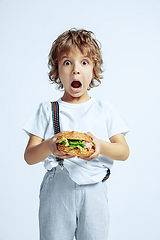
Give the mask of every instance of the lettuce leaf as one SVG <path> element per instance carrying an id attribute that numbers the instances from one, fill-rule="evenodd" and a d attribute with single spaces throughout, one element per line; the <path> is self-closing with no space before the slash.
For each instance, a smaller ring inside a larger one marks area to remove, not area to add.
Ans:
<path id="1" fill-rule="evenodd" d="M 68 139 L 70 149 L 78 148 L 79 149 L 82 151 L 85 147 L 84 144 L 85 141 L 83 140 L 78 140 Z"/>
<path id="2" fill-rule="evenodd" d="M 86 148 L 84 144 L 86 142 L 83 140 L 77 140 L 71 139 L 67 139 L 64 137 L 58 141 L 58 143 L 65 146 L 69 146 L 71 150 L 72 149 L 77 148 L 81 150 L 81 151 Z M 93 143 L 93 147 L 95 145 L 94 141 Z"/>
<path id="3" fill-rule="evenodd" d="M 58 141 L 58 143 L 65 146 L 69 146 L 68 140 L 64 137 Z"/>

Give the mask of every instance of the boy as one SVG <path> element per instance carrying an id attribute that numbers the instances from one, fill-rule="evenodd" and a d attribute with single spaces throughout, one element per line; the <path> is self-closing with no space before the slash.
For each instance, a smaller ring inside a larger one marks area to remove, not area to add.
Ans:
<path id="1" fill-rule="evenodd" d="M 47 171 L 41 185 L 40 194 L 39 222 L 40 230 L 40 240 L 72 240 L 75 236 L 77 240 L 102 240 L 107 239 L 109 219 L 107 192 L 107 181 L 102 181 L 107 171 L 113 166 L 113 160 L 126 160 L 129 155 L 129 148 L 123 135 L 129 130 L 114 109 L 112 105 L 104 101 L 99 101 L 93 98 L 88 95 L 88 90 L 93 87 L 97 86 L 95 82 L 101 83 L 102 63 L 101 51 L 98 43 L 91 31 L 71 29 L 60 35 L 53 43 L 49 56 L 49 63 L 50 71 L 49 76 L 50 80 L 58 85 L 59 89 L 64 89 L 64 93 L 61 99 L 58 100 L 59 110 L 60 127 L 61 131 L 77 131 L 86 133 L 92 138 L 95 145 L 95 150 L 94 154 L 88 157 L 76 157 L 62 153 L 57 148 L 56 141 L 58 134 L 54 133 L 52 118 L 51 102 L 42 103 L 24 127 L 24 129 L 30 136 L 29 141 L 24 154 L 25 159 L 28 164 L 35 164 L 44 160 L 44 165 Z M 63 171 L 59 166 L 56 157 L 63 159 Z"/>

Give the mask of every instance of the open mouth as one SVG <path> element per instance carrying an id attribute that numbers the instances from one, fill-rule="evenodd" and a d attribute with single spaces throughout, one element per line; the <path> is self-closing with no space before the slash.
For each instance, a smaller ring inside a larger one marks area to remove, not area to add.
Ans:
<path id="1" fill-rule="evenodd" d="M 81 85 L 82 85 L 80 81 L 78 81 L 74 80 L 71 84 L 72 87 L 76 89 L 81 87 Z"/>

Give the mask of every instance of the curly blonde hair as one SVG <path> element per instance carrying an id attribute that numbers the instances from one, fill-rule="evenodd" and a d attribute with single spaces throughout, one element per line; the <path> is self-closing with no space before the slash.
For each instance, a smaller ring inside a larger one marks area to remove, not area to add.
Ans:
<path id="1" fill-rule="evenodd" d="M 102 67 L 103 62 L 101 52 L 101 48 L 100 44 L 96 39 L 94 34 L 92 31 L 88 31 L 84 29 L 77 30 L 74 28 L 71 29 L 63 33 L 53 42 L 49 55 L 48 66 L 50 70 L 49 74 L 49 78 L 52 83 L 54 83 L 58 84 L 58 89 L 63 89 L 63 85 L 60 80 L 58 76 L 58 60 L 60 57 L 62 53 L 69 53 L 69 52 L 73 46 L 77 47 L 82 53 L 83 54 L 85 53 L 91 60 L 93 64 L 93 69 L 94 77 L 91 81 L 89 85 L 88 90 L 101 84 L 101 79 L 103 78 L 101 74 L 103 72 Z"/>

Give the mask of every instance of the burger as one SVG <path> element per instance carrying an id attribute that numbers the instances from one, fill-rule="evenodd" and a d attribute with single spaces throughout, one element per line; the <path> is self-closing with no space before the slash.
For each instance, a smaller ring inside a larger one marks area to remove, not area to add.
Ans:
<path id="1" fill-rule="evenodd" d="M 92 140 L 87 134 L 75 131 L 64 131 L 66 132 L 61 132 L 58 136 L 56 141 L 57 147 L 57 149 L 65 154 L 67 154 L 75 156 L 88 156 L 92 155 L 95 151 L 95 144 Z"/>

